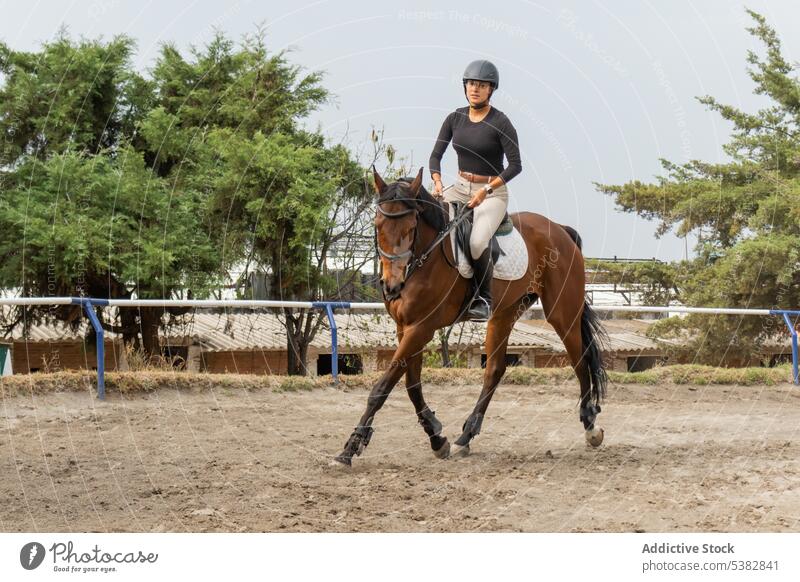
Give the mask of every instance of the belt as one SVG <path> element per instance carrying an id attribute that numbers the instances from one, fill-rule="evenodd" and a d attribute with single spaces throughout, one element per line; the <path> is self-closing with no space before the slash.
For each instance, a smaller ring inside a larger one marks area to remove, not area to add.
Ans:
<path id="1" fill-rule="evenodd" d="M 491 176 L 484 176 L 471 173 L 459 170 L 459 175 L 468 181 L 474 183 L 488 183 L 494 178 Z"/>

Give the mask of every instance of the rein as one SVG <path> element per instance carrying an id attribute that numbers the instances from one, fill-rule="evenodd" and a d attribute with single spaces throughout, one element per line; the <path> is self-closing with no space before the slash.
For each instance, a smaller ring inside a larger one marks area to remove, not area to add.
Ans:
<path id="1" fill-rule="evenodd" d="M 406 282 L 414 272 L 425 264 L 433 252 L 449 235 L 453 229 L 466 219 L 473 210 L 464 205 L 461 210 L 437 235 L 432 242 L 419 257 L 414 257 L 414 249 L 417 245 L 418 235 L 418 222 L 415 228 L 414 241 L 410 249 L 398 254 L 387 253 L 379 247 L 377 237 L 377 229 L 375 235 L 375 245 L 379 254 L 390 261 L 395 261 L 410 257 L 406 270 L 405 277 Z M 391 198 L 377 203 L 377 209 L 385 217 L 394 219 L 402 217 L 412 213 L 419 213 L 419 208 L 410 208 L 397 212 L 385 212 L 380 205 L 389 201 L 412 202 L 416 205 L 417 200 L 409 198 Z M 447 258 L 446 252 L 444 257 L 450 266 L 455 267 Z M 448 186 L 446 190 L 453 186 Z"/>

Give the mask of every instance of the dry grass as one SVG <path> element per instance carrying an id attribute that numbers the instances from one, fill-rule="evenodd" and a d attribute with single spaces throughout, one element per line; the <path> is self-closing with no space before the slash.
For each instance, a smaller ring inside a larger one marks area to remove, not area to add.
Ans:
<path id="1" fill-rule="evenodd" d="M 127 393 L 148 392 L 163 388 L 192 391 L 219 390 L 270 390 L 278 392 L 298 392 L 333 386 L 332 376 L 309 377 L 265 375 L 215 374 L 146 369 L 134 372 L 107 372 L 106 377 L 106 392 Z M 689 385 L 726 384 L 731 385 L 772 385 L 791 382 L 791 367 L 786 365 L 774 368 L 719 368 L 696 365 L 672 365 L 635 373 L 609 372 L 610 384 L 654 384 L 669 383 Z M 83 371 L 62 371 L 3 377 L 0 381 L 0 393 L 3 397 L 73 391 L 94 391 L 96 387 L 96 373 Z M 515 367 L 508 369 L 501 383 L 520 385 L 547 385 L 575 381 L 571 368 L 537 368 Z M 433 385 L 474 385 L 482 383 L 483 370 L 427 368 L 423 370 L 423 383 Z M 369 389 L 381 376 L 380 371 L 360 375 L 340 376 L 339 390 Z"/>
<path id="2" fill-rule="evenodd" d="M 129 370 L 134 372 L 147 371 L 169 371 L 179 367 L 185 367 L 186 362 L 179 356 L 168 357 L 160 355 L 156 355 L 148 356 L 144 351 L 135 349 L 128 344 L 125 348 L 125 355 L 128 365 Z"/>

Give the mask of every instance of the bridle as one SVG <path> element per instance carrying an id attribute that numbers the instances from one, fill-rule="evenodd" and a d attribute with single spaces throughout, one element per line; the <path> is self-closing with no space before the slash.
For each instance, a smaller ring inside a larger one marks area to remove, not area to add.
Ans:
<path id="1" fill-rule="evenodd" d="M 388 253 L 381 249 L 377 237 L 377 227 L 375 233 L 375 246 L 378 253 L 385 258 L 392 262 L 407 258 L 411 258 L 406 267 L 404 281 L 407 281 L 414 272 L 424 266 L 434 250 L 445 240 L 452 230 L 466 218 L 474 210 L 464 205 L 460 213 L 446 224 L 445 228 L 440 231 L 426 250 L 417 257 L 413 256 L 418 240 L 419 215 L 415 225 L 412 245 L 409 249 L 397 254 Z M 419 214 L 419 201 L 415 198 L 398 198 L 392 197 L 377 201 L 377 211 L 386 218 L 395 219 L 401 218 L 412 213 Z M 387 202 L 399 202 L 410 203 L 411 207 L 401 211 L 393 212 L 387 212 L 380 206 Z M 399 294 L 387 294 L 384 286 L 383 289 L 384 297 L 389 300 L 396 298 Z M 446 261 L 451 267 L 456 268 L 448 259 L 443 247 L 441 247 Z M 446 190 L 453 186 L 447 186 Z"/>
<path id="2" fill-rule="evenodd" d="M 380 214 L 387 218 L 395 219 L 403 217 L 413 213 L 418 213 L 417 204 L 417 200 L 408 198 L 391 198 L 382 201 L 378 201 L 377 205 L 377 209 Z M 413 256 L 413 248 L 417 245 L 419 216 L 417 218 L 417 223 L 415 224 L 413 242 L 409 249 L 399 254 L 391 254 L 384 251 L 380 247 L 377 241 L 377 229 L 375 235 L 377 252 L 382 256 L 393 262 L 394 261 Z M 412 202 L 415 207 L 396 212 L 387 212 L 381 208 L 381 203 L 390 202 Z"/>

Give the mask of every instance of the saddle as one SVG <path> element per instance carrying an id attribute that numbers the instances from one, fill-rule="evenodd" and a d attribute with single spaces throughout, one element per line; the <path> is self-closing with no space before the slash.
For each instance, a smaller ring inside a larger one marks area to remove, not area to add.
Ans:
<path id="1" fill-rule="evenodd" d="M 459 261 L 459 251 L 464 254 L 470 265 L 474 270 L 474 260 L 472 256 L 469 243 L 473 224 L 473 214 L 471 213 L 455 227 L 454 259 L 457 265 Z M 498 233 L 502 230 L 507 233 L 514 229 L 506 212 L 500 226 L 490 240 L 489 245 L 493 263 L 496 264 L 501 254 L 505 254 L 497 240 Z M 458 321 L 466 321 L 465 317 L 468 309 L 478 291 L 477 284 L 473 276 L 471 290 L 465 296 L 459 311 Z M 449 202 L 453 209 L 454 216 L 458 216 L 463 209 L 465 203 L 455 202 Z M 510 229 L 505 228 L 507 222 Z"/>
<path id="2" fill-rule="evenodd" d="M 514 227 L 507 212 L 490 241 L 489 246 L 494 266 L 493 278 L 508 281 L 517 280 L 525 275 L 528 268 L 528 256 L 527 247 L 518 229 Z M 469 241 L 472 228 L 472 213 L 467 218 L 459 223 L 451 233 L 450 242 L 457 268 L 462 277 L 471 279 L 472 289 L 466 293 L 457 321 L 462 321 L 477 291 L 476 281 L 473 276 L 474 268 Z M 463 209 L 464 203 L 454 202 L 449 202 L 450 207 L 448 215 L 451 221 Z"/>
<path id="3" fill-rule="evenodd" d="M 472 227 L 473 214 L 470 214 L 466 219 L 456 226 L 455 262 L 459 261 L 458 252 L 464 253 L 471 267 L 475 267 L 470 250 L 470 239 Z M 506 211 L 503 219 L 490 240 L 489 247 L 491 249 L 492 263 L 497 264 L 499 257 L 505 254 L 500 245 L 497 239 L 498 236 L 505 236 L 512 233 L 514 227 Z M 454 208 L 454 214 L 458 215 L 465 204 L 460 202 L 449 202 Z"/>
<path id="4" fill-rule="evenodd" d="M 506 214 L 506 216 L 490 241 L 490 247 L 494 264 L 493 278 L 508 281 L 517 280 L 524 276 L 528 268 L 528 255 L 527 246 L 519 230 L 515 227 Z M 468 279 L 473 276 L 472 258 L 469 249 L 469 241 L 472 224 L 466 224 L 464 228 L 460 228 L 461 222 L 450 231 L 450 243 L 456 265 L 461 276 Z M 455 203 L 449 203 L 448 215 L 451 222 L 456 216 L 457 208 Z M 463 203 L 458 206 L 463 208 Z"/>

